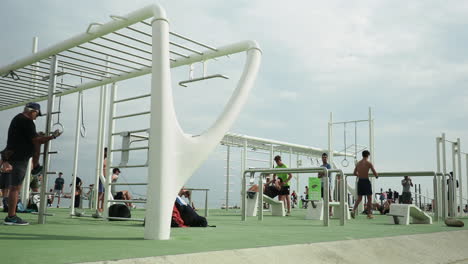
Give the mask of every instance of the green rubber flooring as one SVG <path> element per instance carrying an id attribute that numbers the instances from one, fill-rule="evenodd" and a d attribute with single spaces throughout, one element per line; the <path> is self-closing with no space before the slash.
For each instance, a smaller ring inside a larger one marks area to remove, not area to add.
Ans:
<path id="1" fill-rule="evenodd" d="M 102 220 L 90 218 L 71 218 L 68 214 L 68 209 L 48 209 L 49 214 L 54 212 L 56 216 L 48 217 L 46 225 L 37 225 L 37 215 L 25 214 L 19 215 L 32 224 L 28 226 L 0 226 L 0 249 L 1 263 L 68 263 L 132 258 L 223 250 L 309 243 L 415 234 L 468 229 L 468 219 L 464 218 L 465 228 L 446 227 L 443 223 L 436 222 L 431 225 L 416 225 L 404 226 L 388 224 L 388 217 L 377 215 L 375 219 L 369 220 L 362 216 L 349 220 L 345 226 L 339 226 L 339 220 L 331 220 L 331 227 L 324 227 L 321 221 L 304 220 L 305 210 L 297 209 L 292 212 L 292 216 L 286 217 L 274 217 L 266 215 L 263 221 L 259 222 L 256 217 L 251 217 L 245 222 L 240 221 L 240 210 L 232 210 L 228 212 L 220 210 L 210 210 L 209 224 L 217 227 L 199 228 L 173 228 L 170 241 L 157 241 L 143 240 L 143 228 L 142 223 L 132 222 L 107 222 Z M 144 214 L 143 209 L 132 211 L 132 217 L 142 218 Z M 5 217 L 6 213 L 0 213 L 0 217 Z"/>

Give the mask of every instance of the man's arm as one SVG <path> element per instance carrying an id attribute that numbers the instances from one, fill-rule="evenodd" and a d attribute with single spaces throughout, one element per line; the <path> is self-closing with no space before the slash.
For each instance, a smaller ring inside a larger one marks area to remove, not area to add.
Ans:
<path id="1" fill-rule="evenodd" d="M 370 167 L 373 174 L 376 178 L 378 178 L 378 174 L 375 169 L 372 163 L 370 163 Z"/>
<path id="2" fill-rule="evenodd" d="M 289 182 L 292 178 L 293 177 L 291 173 L 287 174 L 289 175 L 287 179 L 287 182 Z"/>

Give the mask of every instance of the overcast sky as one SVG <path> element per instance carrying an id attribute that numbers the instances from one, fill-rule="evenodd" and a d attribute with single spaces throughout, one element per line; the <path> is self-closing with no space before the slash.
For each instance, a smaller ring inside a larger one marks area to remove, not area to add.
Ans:
<path id="1" fill-rule="evenodd" d="M 283 1 L 214 1 L 160 1 L 167 11 L 172 30 L 218 47 L 245 39 L 257 40 L 263 51 L 261 69 L 247 104 L 231 131 L 244 134 L 323 148 L 327 148 L 327 124 L 329 112 L 333 111 L 335 120 L 367 119 L 368 107 L 373 107 L 375 119 L 375 166 L 378 171 L 436 170 L 435 137 L 445 132 L 450 140 L 461 138 L 463 149 L 468 152 L 468 142 L 466 118 L 468 98 L 468 90 L 464 88 L 468 70 L 468 1 L 295 1 L 287 3 Z M 110 14 L 122 15 L 155 2 L 151 1 L 23 1 L 3 0 L 0 12 L 2 35 L 0 43 L 0 64 L 4 65 L 31 53 L 32 36 L 39 36 L 39 50 L 85 31 L 90 22 L 108 22 Z M 214 62 L 209 73 L 222 73 L 232 77 L 229 81 L 216 80 L 182 89 L 177 82 L 188 77 L 187 68 L 174 70 L 173 80 L 177 112 L 183 128 L 189 133 L 200 133 L 214 121 L 233 90 L 245 59 L 243 55 Z M 85 91 L 85 121 L 88 132 L 87 137 L 81 140 L 79 175 L 89 184 L 95 169 L 98 89 Z M 64 97 L 61 118 L 66 130 L 63 137 L 54 142 L 54 148 L 62 153 L 51 163 L 55 170 L 63 170 L 69 181 L 72 167 L 76 108 L 76 94 Z M 187 186 L 210 188 L 211 206 L 219 206 L 224 195 L 224 148 L 220 147 L 191 179 Z M 120 84 L 119 98 L 143 93 L 149 89 L 149 77 Z M 9 121 L 20 108 L 0 112 L 3 122 L 0 126 L 0 140 L 5 143 Z M 144 171 L 124 170 L 125 181 L 133 182 L 146 176 Z M 336 149 L 344 149 L 343 127 L 336 126 L 334 138 Z M 382 179 L 377 182 L 379 188 L 401 189 L 396 179 Z M 367 145 L 368 135 L 367 127 L 363 124 L 358 127 L 358 144 Z M 234 171 L 232 199 L 239 201 L 238 171 Z M 148 101 L 125 107 L 132 110 L 149 108 Z M 354 144 L 354 127 L 350 126 L 347 133 L 348 144 Z M 431 192 L 431 179 L 420 179 L 424 190 Z M 145 127 L 144 120 L 140 120 L 137 126 Z M 39 120 L 36 125 L 41 128 L 43 120 Z M 133 190 L 144 195 L 144 190 Z"/>

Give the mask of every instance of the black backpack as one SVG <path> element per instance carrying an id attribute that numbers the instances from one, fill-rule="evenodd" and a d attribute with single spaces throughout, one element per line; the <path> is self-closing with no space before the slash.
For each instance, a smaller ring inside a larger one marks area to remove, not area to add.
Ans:
<path id="1" fill-rule="evenodd" d="M 207 227 L 208 223 L 205 217 L 200 216 L 195 212 L 193 208 L 187 205 L 181 205 L 176 202 L 176 206 L 180 213 L 185 225 L 193 227 Z"/>
<path id="2" fill-rule="evenodd" d="M 109 217 L 132 218 L 131 217 L 130 209 L 124 204 L 114 204 L 109 207 Z M 118 221 L 118 219 L 108 219 L 111 220 Z"/>

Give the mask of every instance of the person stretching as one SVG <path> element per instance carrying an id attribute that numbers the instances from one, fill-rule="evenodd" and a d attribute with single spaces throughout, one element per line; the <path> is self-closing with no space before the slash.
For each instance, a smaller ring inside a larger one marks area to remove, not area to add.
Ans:
<path id="1" fill-rule="evenodd" d="M 352 218 L 355 218 L 355 213 L 358 206 L 362 200 L 363 195 L 367 196 L 367 208 L 372 208 L 372 187 L 371 183 L 369 179 L 369 170 L 371 170 L 373 174 L 377 179 L 378 175 L 374 168 L 373 164 L 369 160 L 370 152 L 365 149 L 362 153 L 362 159 L 357 163 L 353 174 L 358 177 L 358 198 L 354 205 L 353 211 L 351 213 Z M 373 218 L 372 214 L 372 210 L 367 210 L 367 216 L 369 220 Z"/>

